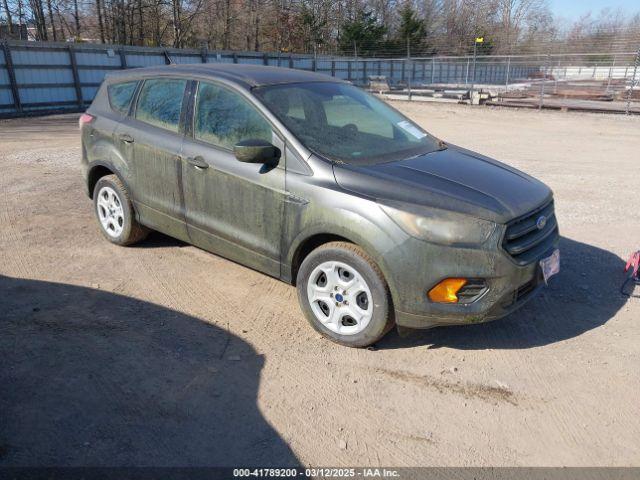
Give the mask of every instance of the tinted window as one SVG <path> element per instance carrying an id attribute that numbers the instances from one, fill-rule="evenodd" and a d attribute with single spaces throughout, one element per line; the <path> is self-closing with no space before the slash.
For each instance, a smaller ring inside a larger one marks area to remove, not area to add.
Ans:
<path id="1" fill-rule="evenodd" d="M 250 103 L 237 93 L 215 85 L 200 82 L 198 89 L 195 116 L 194 134 L 196 138 L 222 147 L 231 149 L 239 141 L 249 139 L 262 139 L 272 142 L 272 131 L 270 125 Z"/>
<path id="2" fill-rule="evenodd" d="M 298 139 L 310 149 L 328 158 L 354 164 L 381 163 L 441 149 L 445 146 L 410 120 L 391 108 L 385 103 L 355 87 L 344 83 L 322 82 L 304 83 L 268 86 L 255 89 L 255 93 Z"/>
<path id="3" fill-rule="evenodd" d="M 138 83 L 136 80 L 131 82 L 127 82 L 109 85 L 108 88 L 108 95 L 110 104 L 112 109 L 122 114 L 127 114 Z"/>
<path id="4" fill-rule="evenodd" d="M 156 79 L 145 81 L 140 94 L 136 110 L 136 118 L 147 123 L 176 132 L 178 132 L 184 92 L 187 81 L 174 79 Z"/>

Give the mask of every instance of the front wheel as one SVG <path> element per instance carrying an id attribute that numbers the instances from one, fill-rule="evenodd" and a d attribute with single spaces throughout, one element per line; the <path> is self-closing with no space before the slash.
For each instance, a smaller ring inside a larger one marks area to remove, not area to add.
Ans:
<path id="1" fill-rule="evenodd" d="M 345 242 L 331 242 L 316 249 L 307 256 L 300 267 L 297 277 L 297 289 L 299 301 L 305 315 L 315 330 L 337 343 L 352 347 L 362 347 L 371 345 L 384 336 L 393 325 L 389 290 L 382 274 L 375 262 L 358 246 Z"/>

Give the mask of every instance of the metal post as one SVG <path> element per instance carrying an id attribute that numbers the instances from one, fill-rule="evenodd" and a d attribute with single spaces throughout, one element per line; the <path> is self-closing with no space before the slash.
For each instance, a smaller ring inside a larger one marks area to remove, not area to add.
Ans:
<path id="1" fill-rule="evenodd" d="M 208 48 L 207 46 L 203 46 L 201 50 L 201 63 L 207 63 L 208 59 Z"/>
<path id="2" fill-rule="evenodd" d="M 123 69 L 124 69 L 128 68 L 126 54 L 126 50 L 125 52 L 124 48 L 120 48 L 122 49 L 119 49 L 120 63 L 120 68 Z"/>
<path id="3" fill-rule="evenodd" d="M 363 82 L 366 86 L 367 82 L 367 61 L 363 61 Z"/>
<path id="4" fill-rule="evenodd" d="M 314 41 L 313 50 L 312 71 L 316 71 L 317 69 L 317 45 Z"/>
<path id="5" fill-rule="evenodd" d="M 331 76 L 334 77 L 335 77 L 336 72 L 335 67 L 335 60 L 332 60 L 331 63 Z"/>
<path id="6" fill-rule="evenodd" d="M 633 90 L 636 84 L 636 76 L 640 62 L 640 46 L 636 53 L 632 79 L 630 87 L 627 98 L 626 110 L 626 114 L 629 115 L 630 113 L 630 105 L 633 93 Z"/>
<path id="7" fill-rule="evenodd" d="M 411 101 L 412 94 L 411 91 L 411 79 L 412 81 L 411 74 L 412 70 L 410 68 L 410 71 L 409 78 L 407 82 L 408 88 L 408 100 Z M 407 64 L 413 67 L 413 65 L 411 65 L 410 46 L 409 38 L 407 35 Z M 403 72 L 404 74 L 404 70 L 403 68 Z"/>
<path id="8" fill-rule="evenodd" d="M 468 83 L 469 75 L 470 59 L 467 57 L 466 71 L 465 76 L 465 85 L 466 85 L 470 84 Z"/>
<path id="9" fill-rule="evenodd" d="M 547 56 L 545 60 L 543 73 L 543 77 L 541 85 L 540 92 L 539 104 L 538 109 L 541 110 L 543 105 L 544 89 L 546 81 L 547 69 L 548 64 L 550 57 L 549 53 Z"/>
<path id="10" fill-rule="evenodd" d="M 473 64 L 472 73 L 472 78 L 471 87 L 469 91 L 470 104 L 473 104 L 473 96 L 476 77 L 476 64 L 477 44 L 478 42 L 474 40 Z"/>
<path id="11" fill-rule="evenodd" d="M 608 80 L 607 84 L 606 93 L 609 93 L 610 89 L 611 81 L 613 73 L 613 70 L 615 66 L 616 62 L 616 55 L 614 54 L 611 67 L 610 66 Z"/>
<path id="12" fill-rule="evenodd" d="M 75 52 L 73 45 L 70 44 L 68 47 L 68 51 L 70 60 L 76 95 L 76 99 L 79 107 L 83 108 L 84 103 L 81 86 L 78 70 L 76 57 Z"/>
<path id="13" fill-rule="evenodd" d="M 435 58 L 432 58 L 431 65 L 431 84 L 435 83 L 434 82 L 435 76 Z"/>
<path id="14" fill-rule="evenodd" d="M 2 44 L 5 60 L 5 65 L 7 69 L 14 105 L 16 112 L 20 113 L 23 111 L 21 102 L 17 83 L 10 49 L 9 45 L 5 40 Z"/>
<path id="15" fill-rule="evenodd" d="M 506 74 L 505 83 L 505 91 L 508 92 L 509 78 L 510 70 L 511 56 L 509 56 L 507 60 Z"/>

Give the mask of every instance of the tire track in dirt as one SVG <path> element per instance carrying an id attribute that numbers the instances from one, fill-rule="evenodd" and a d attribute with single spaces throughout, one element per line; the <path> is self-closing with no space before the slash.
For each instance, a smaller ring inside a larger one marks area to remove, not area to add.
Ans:
<path id="1" fill-rule="evenodd" d="M 46 255 L 39 239 L 52 237 L 48 218 L 63 218 L 75 209 L 73 205 L 62 203 L 42 202 L 42 195 L 47 194 L 46 198 L 55 198 L 60 191 L 67 192 L 72 191 L 73 181 L 69 181 L 69 172 L 57 170 L 52 174 L 48 169 L 52 167 L 48 162 L 38 161 L 52 151 L 43 149 L 28 166 L 33 183 L 29 184 L 23 181 L 2 185 L 3 197 L 0 214 L 3 228 L 0 238 L 5 238 L 10 246 L 5 252 L 14 251 L 6 263 L 12 263 L 21 278 L 35 276 L 41 272 L 42 256 Z M 25 162 L 26 152 L 20 154 L 4 156 L 3 169 L 14 169 Z M 62 255 L 48 257 L 46 270 L 50 273 L 56 272 L 69 260 Z M 68 156 L 75 157 L 76 149 L 72 150 L 55 151 L 55 157 Z M 27 188 L 15 188 L 19 185 L 27 186 Z M 61 222 L 65 228 L 68 222 Z"/>

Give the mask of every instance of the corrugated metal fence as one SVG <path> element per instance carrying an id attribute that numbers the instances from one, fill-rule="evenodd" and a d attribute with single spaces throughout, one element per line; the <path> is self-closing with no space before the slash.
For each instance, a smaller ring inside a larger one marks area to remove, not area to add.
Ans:
<path id="1" fill-rule="evenodd" d="M 47 111 L 82 110 L 90 103 L 105 75 L 112 70 L 176 63 L 235 63 L 269 65 L 316 71 L 351 81 L 358 85 L 365 85 L 371 76 L 384 76 L 393 84 L 410 82 L 414 85 L 440 83 L 465 83 L 486 84 L 503 83 L 506 78 L 524 78 L 541 67 L 534 65 L 510 66 L 503 59 L 492 61 L 488 58 L 478 62 L 474 70 L 471 57 L 443 57 L 412 59 L 384 59 L 332 57 L 292 54 L 171 49 L 91 44 L 25 42 L 10 41 L 0 43 L 0 116 L 12 116 Z"/>

